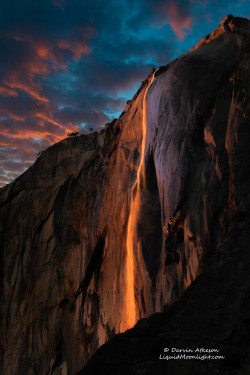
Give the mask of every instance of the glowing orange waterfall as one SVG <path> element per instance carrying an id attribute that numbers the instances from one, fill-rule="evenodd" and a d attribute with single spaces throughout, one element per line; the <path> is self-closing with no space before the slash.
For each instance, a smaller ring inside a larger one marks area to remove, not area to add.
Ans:
<path id="1" fill-rule="evenodd" d="M 145 175 L 144 170 L 144 165 L 146 141 L 147 120 L 146 115 L 146 101 L 147 93 L 154 79 L 154 72 L 145 91 L 143 99 L 142 128 L 142 143 L 140 164 L 138 168 L 136 180 L 131 191 L 131 204 L 129 217 L 127 230 L 126 247 L 127 251 L 125 269 L 125 297 L 124 301 L 125 305 L 123 321 L 121 328 L 121 332 L 133 327 L 137 321 L 137 312 L 135 298 L 135 292 L 134 288 L 135 282 L 135 266 L 134 251 L 137 247 L 137 236 L 136 229 L 138 216 L 140 205 L 141 177 L 144 180 Z M 134 190 L 136 192 L 134 198 Z"/>

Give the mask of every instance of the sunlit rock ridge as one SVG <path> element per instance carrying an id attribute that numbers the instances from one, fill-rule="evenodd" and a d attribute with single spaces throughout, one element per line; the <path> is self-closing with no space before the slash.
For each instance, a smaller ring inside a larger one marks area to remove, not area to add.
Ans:
<path id="1" fill-rule="evenodd" d="M 42 152 L 32 167 L 12 183 L 0 190 L 1 310 L 1 373 L 8 374 L 157 374 L 161 373 L 178 374 L 238 374 L 249 374 L 249 345 L 250 274 L 249 269 L 250 217 L 250 123 L 250 75 L 249 71 L 250 51 L 250 21 L 228 15 L 213 33 L 203 39 L 191 50 L 166 66 L 160 67 L 149 75 L 118 120 L 106 125 L 103 131 L 66 139 Z M 203 347 L 220 349 L 227 359 L 221 361 L 161 361 L 158 356 L 163 353 L 164 347 Z M 112 338 L 116 334 L 131 328 L 143 318 L 132 330 Z M 110 343 L 105 345 L 90 359 L 97 349 L 111 338 Z"/>

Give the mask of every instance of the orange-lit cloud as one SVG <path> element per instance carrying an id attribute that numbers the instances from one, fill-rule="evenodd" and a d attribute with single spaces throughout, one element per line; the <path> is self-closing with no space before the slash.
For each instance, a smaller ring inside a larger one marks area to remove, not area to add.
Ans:
<path id="1" fill-rule="evenodd" d="M 43 97 L 40 93 L 41 89 L 31 80 L 26 80 L 28 81 L 21 83 L 19 77 L 13 74 L 12 74 L 3 81 L 4 84 L 13 91 L 17 89 L 21 90 L 25 92 L 40 102 L 43 102 L 48 103 L 49 99 L 44 96 Z"/>
<path id="2" fill-rule="evenodd" d="M 20 46 L 19 59 L 11 60 L 7 68 L 0 81 L 0 95 L 1 99 L 0 118 L 0 186 L 16 177 L 25 169 L 30 166 L 35 159 L 39 151 L 46 148 L 52 144 L 61 140 L 66 137 L 68 133 L 78 131 L 78 127 L 73 122 L 66 118 L 55 119 L 53 114 L 58 107 L 52 101 L 44 87 L 44 83 L 47 77 L 52 73 L 56 73 L 59 69 L 66 70 L 67 66 L 67 62 L 64 58 L 65 49 L 72 52 L 74 59 L 79 59 L 83 54 L 91 53 L 86 40 L 90 37 L 91 33 L 88 29 L 85 34 L 80 30 L 77 35 L 73 35 L 71 40 L 47 40 L 44 38 L 36 39 L 34 36 L 22 34 L 18 35 L 8 33 L 7 38 L 14 43 L 13 46 Z"/>
<path id="3" fill-rule="evenodd" d="M 0 94 L 4 95 L 5 96 L 18 96 L 18 92 L 17 94 L 16 90 L 13 90 L 8 87 L 4 86 L 0 86 Z"/>
<path id="4" fill-rule="evenodd" d="M 65 125 L 59 123 L 55 121 L 51 118 L 41 113 L 36 113 L 35 116 L 36 117 L 40 118 L 49 122 L 57 126 L 62 129 L 65 129 Z"/>
<path id="5" fill-rule="evenodd" d="M 72 52 L 73 52 L 74 56 L 75 59 L 79 59 L 83 53 L 88 54 L 89 54 L 89 48 L 87 44 L 83 40 L 82 42 L 80 41 L 75 42 L 74 45 L 71 44 L 69 40 L 61 40 L 58 42 L 58 46 L 60 49 L 69 50 Z"/>
<path id="6" fill-rule="evenodd" d="M 37 81 L 39 77 L 45 78 L 53 72 L 57 72 L 59 68 L 66 70 L 67 66 L 64 60 L 64 53 L 68 51 L 72 52 L 74 59 L 79 60 L 83 54 L 88 55 L 91 51 L 89 47 L 89 41 L 92 36 L 96 34 L 93 28 L 88 27 L 85 29 L 79 28 L 76 30 L 67 38 L 52 41 L 45 38 L 36 40 L 32 35 L 6 33 L 7 37 L 20 43 L 24 46 L 28 52 L 28 56 L 23 55 L 18 64 L 14 64 L 7 73 L 3 76 L 2 83 L 0 87 L 0 94 L 15 96 L 19 95 L 17 90 L 21 90 L 23 91 L 39 102 L 48 103 L 50 98 L 43 94 L 43 89 L 41 81 Z"/>
<path id="7" fill-rule="evenodd" d="M 96 31 L 92 28 L 81 29 L 80 27 L 70 38 L 60 40 L 57 42 L 57 46 L 62 50 L 68 50 L 72 52 L 74 56 L 74 59 L 78 60 L 81 58 L 82 54 L 86 54 L 86 55 L 90 54 L 91 51 L 89 45 L 89 39 L 94 35 L 96 35 Z"/>
<path id="8" fill-rule="evenodd" d="M 10 95 L 14 96 L 18 95 L 18 90 L 23 91 L 32 97 L 36 100 L 40 102 L 48 102 L 49 100 L 46 96 L 42 94 L 43 89 L 41 83 L 38 83 L 37 76 L 47 76 L 51 71 L 57 68 L 52 66 L 45 61 L 43 61 L 37 53 L 32 47 L 28 40 L 27 45 L 29 49 L 29 57 L 22 57 L 18 64 L 14 64 L 10 67 L 9 71 L 5 74 L 2 80 L 3 85 L 2 92 L 5 95 Z M 17 40 L 17 36 L 11 36 L 16 40 Z"/>
<path id="9" fill-rule="evenodd" d="M 31 140 L 35 138 L 40 138 L 47 141 L 51 144 L 51 143 L 55 143 L 65 138 L 65 133 L 61 134 L 61 135 L 50 132 L 46 130 L 43 131 L 35 130 L 34 131 L 30 129 L 28 130 L 24 130 L 20 128 L 20 129 L 17 130 L 15 134 L 10 133 L 12 132 L 5 131 L 0 135 L 5 135 L 14 139 L 20 140 L 21 139 L 27 140 Z M 10 145 L 7 139 L 4 143 L 0 141 L 0 146 L 4 146 L 5 147 Z M 39 149 L 39 143 L 36 148 Z"/>
<path id="10" fill-rule="evenodd" d="M 177 2 L 171 1 L 168 7 L 167 8 L 167 16 L 170 24 L 173 30 L 181 41 L 182 40 L 186 37 L 186 30 L 190 31 L 191 29 L 192 21 L 192 17 L 189 15 L 182 12 L 180 6 Z"/>
<path id="11" fill-rule="evenodd" d="M 64 10 L 64 6 L 66 2 L 66 0 L 51 0 L 54 5 L 58 7 L 62 10 Z"/>

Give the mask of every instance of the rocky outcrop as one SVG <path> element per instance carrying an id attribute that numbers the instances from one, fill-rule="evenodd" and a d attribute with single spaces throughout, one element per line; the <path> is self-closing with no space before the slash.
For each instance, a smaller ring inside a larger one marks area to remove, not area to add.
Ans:
<path id="1" fill-rule="evenodd" d="M 174 374 L 232 374 L 236 367 L 239 374 L 246 374 L 249 365 L 244 348 L 249 348 L 249 323 L 245 314 L 249 306 L 250 279 L 248 274 L 249 256 L 247 250 L 249 239 L 249 115 L 249 30 L 249 21 L 228 16 L 215 31 L 200 42 L 190 51 L 165 67 L 160 67 L 147 78 L 120 118 L 107 125 L 103 132 L 64 140 L 44 151 L 33 166 L 10 185 L 0 190 L 1 276 L 1 295 L 2 317 L 1 329 L 2 365 L 4 374 L 76 374 L 79 370 L 83 374 L 137 374 L 158 373 L 167 369 Z M 218 347 L 229 360 L 212 362 L 211 369 L 204 361 L 160 361 L 158 357 L 166 346 L 179 347 Z M 157 314 L 141 321 L 130 331 L 116 337 L 98 351 L 85 369 L 81 370 L 97 348 L 118 333 L 130 328 L 139 320 Z"/>

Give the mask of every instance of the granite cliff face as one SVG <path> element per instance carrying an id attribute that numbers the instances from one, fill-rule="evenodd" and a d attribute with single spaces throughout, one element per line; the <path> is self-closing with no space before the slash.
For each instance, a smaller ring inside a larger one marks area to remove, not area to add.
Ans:
<path id="1" fill-rule="evenodd" d="M 249 96 L 250 26 L 248 20 L 228 16 L 214 32 L 200 41 L 193 49 L 170 64 L 159 68 L 146 79 L 119 119 L 107 125 L 102 132 L 64 140 L 44 151 L 33 166 L 11 184 L 0 190 L 1 298 L 2 317 L 1 330 L 2 372 L 6 374 L 74 374 L 81 370 L 96 350 L 116 334 L 132 327 L 139 320 L 157 314 L 138 323 L 134 329 L 116 337 L 98 351 L 81 374 L 151 374 L 168 369 L 174 374 L 236 374 L 235 368 L 244 371 L 237 374 L 247 374 L 249 364 L 246 354 L 249 347 L 249 320 L 246 313 L 249 309 L 250 282 L 249 271 L 249 205 L 250 167 Z M 218 347 L 234 360 L 213 363 L 211 368 L 203 361 L 158 361 L 164 346 L 184 346 Z"/>

